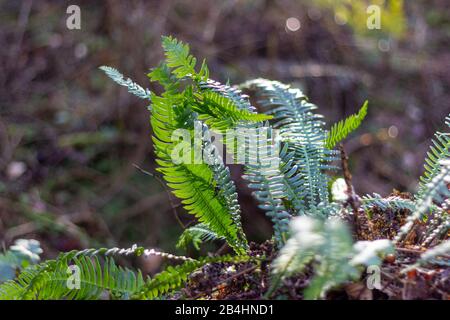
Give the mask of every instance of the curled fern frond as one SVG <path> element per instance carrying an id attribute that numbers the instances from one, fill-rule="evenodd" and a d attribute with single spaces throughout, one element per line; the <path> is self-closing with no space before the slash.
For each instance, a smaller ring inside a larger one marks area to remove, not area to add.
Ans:
<path id="1" fill-rule="evenodd" d="M 259 103 L 263 108 L 266 113 L 274 116 L 274 128 L 280 129 L 280 135 L 283 142 L 289 144 L 289 150 L 294 152 L 293 158 L 298 166 L 303 188 L 304 200 L 305 205 L 297 208 L 297 211 L 302 212 L 308 211 L 321 203 L 325 204 L 329 202 L 328 193 L 328 176 L 322 171 L 333 168 L 329 163 L 335 159 L 335 152 L 324 148 L 325 134 L 323 126 L 322 116 L 314 113 L 316 106 L 308 102 L 304 94 L 298 89 L 294 89 L 289 86 L 276 81 L 271 81 L 263 79 L 256 79 L 244 84 L 243 87 L 256 88 L 259 96 Z"/>
<path id="2" fill-rule="evenodd" d="M 128 91 L 134 95 L 142 99 L 147 100 L 151 100 L 151 92 L 147 89 L 142 88 L 141 86 L 134 82 L 129 78 L 125 78 L 117 69 L 107 66 L 98 67 L 107 74 L 113 81 L 122 86 L 127 87 Z"/>
<path id="3" fill-rule="evenodd" d="M 368 107 L 368 101 L 365 101 L 363 105 L 357 113 L 350 116 L 345 119 L 338 122 L 333 125 L 327 135 L 325 144 L 328 149 L 334 148 L 336 144 L 346 138 L 349 134 L 357 129 L 361 124 L 365 117 L 367 113 Z"/>
<path id="4" fill-rule="evenodd" d="M 219 240 L 223 240 L 223 237 L 219 237 L 218 235 L 208 228 L 205 224 L 200 223 L 184 230 L 180 237 L 179 237 L 178 241 L 176 245 L 179 248 L 186 248 L 190 242 L 197 250 L 200 250 L 200 244 L 207 241 Z"/>

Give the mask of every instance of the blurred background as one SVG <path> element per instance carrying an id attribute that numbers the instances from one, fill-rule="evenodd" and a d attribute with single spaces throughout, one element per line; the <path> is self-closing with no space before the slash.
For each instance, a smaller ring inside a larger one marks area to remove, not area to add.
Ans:
<path id="1" fill-rule="evenodd" d="M 153 90 L 145 74 L 162 59 L 160 35 L 172 35 L 190 44 L 192 52 L 199 58 L 206 58 L 213 79 L 234 84 L 256 77 L 264 77 L 290 83 L 302 88 L 326 119 L 327 126 L 357 111 L 365 100 L 369 99 L 369 113 L 362 127 L 345 142 L 356 189 L 359 194 L 377 192 L 384 196 L 395 190 L 414 191 L 433 132 L 443 128 L 443 119 L 450 111 L 450 2 L 446 0 L 359 0 L 293 0 L 97 1 L 0 1 L 0 244 L 6 248 L 16 238 L 34 238 L 41 241 L 46 256 L 52 257 L 59 251 L 98 246 L 128 246 L 134 243 L 178 253 L 186 253 L 174 247 L 177 237 L 192 220 L 163 186 L 156 172 L 150 137 L 151 132 L 145 103 L 114 84 L 97 68 L 102 65 L 113 66 L 145 87 Z M 241 167 L 234 166 L 233 171 L 240 193 L 244 229 L 253 241 L 262 241 L 270 236 L 270 226 L 263 213 L 256 209 L 249 191 L 239 178 Z M 81 8 L 81 29 L 68 30 L 66 8 L 73 3 Z M 369 5 L 377 5 L 381 15 L 381 29 L 368 29 Z M 148 261 L 144 268 L 151 272 L 158 267 L 159 261 Z M 214 244 L 205 251 L 219 248 Z"/>

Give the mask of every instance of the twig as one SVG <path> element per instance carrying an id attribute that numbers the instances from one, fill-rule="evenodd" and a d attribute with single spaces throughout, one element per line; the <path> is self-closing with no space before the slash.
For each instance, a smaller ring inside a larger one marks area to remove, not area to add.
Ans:
<path id="1" fill-rule="evenodd" d="M 348 158 L 346 154 L 342 143 L 338 146 L 341 154 L 341 164 L 345 182 L 347 186 L 347 190 L 348 198 L 346 203 L 352 207 L 353 213 L 354 224 L 356 233 L 358 235 L 359 224 L 358 221 L 358 213 L 360 205 L 359 197 L 355 194 L 354 188 L 352 184 L 352 176 L 349 169 L 348 162 Z"/>
<path id="2" fill-rule="evenodd" d="M 136 164 L 133 164 L 134 167 L 140 171 L 145 174 L 153 177 L 162 185 L 168 196 L 169 201 L 176 220 L 184 230 L 186 227 L 179 217 L 177 212 L 176 209 L 177 206 L 173 203 L 171 194 L 169 190 L 167 188 L 165 184 L 157 175 L 153 174 L 146 170 L 140 167 Z"/>

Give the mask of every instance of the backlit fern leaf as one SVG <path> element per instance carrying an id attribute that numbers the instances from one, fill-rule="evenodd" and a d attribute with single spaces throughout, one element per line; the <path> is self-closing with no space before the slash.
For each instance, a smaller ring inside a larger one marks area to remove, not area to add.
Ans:
<path id="1" fill-rule="evenodd" d="M 214 173 L 208 164 L 204 163 L 195 164 L 193 163 L 174 163 L 171 155 L 175 145 L 172 141 L 172 134 L 177 127 L 177 114 L 173 108 L 174 102 L 177 103 L 170 97 L 159 97 L 155 96 L 153 100 L 153 111 L 151 117 L 151 122 L 154 133 L 153 139 L 159 167 L 157 170 L 161 172 L 169 187 L 173 189 L 173 193 L 182 200 L 183 205 L 188 212 L 196 216 L 200 222 L 207 224 L 210 229 L 220 236 L 225 238 L 230 245 L 239 253 L 244 253 L 246 249 L 239 245 L 238 235 L 239 231 L 236 225 L 234 225 L 224 198 L 218 194 L 214 187 L 218 184 L 214 179 Z"/>
<path id="2" fill-rule="evenodd" d="M 369 210 L 376 207 L 383 211 L 390 210 L 404 210 L 404 209 L 412 211 L 416 208 L 414 201 L 397 196 L 389 196 L 384 198 L 380 195 L 376 193 L 372 195 L 367 195 L 362 197 L 361 200 L 362 206 L 365 210 Z"/>
<path id="3" fill-rule="evenodd" d="M 189 46 L 178 40 L 170 36 L 162 36 L 162 45 L 165 53 L 167 66 L 174 69 L 172 72 L 180 79 L 190 76 L 200 80 L 201 79 L 207 79 L 209 74 L 205 61 L 204 60 L 198 73 L 195 70 L 197 59 L 189 53 Z"/>
<path id="4" fill-rule="evenodd" d="M 102 268 L 98 256 L 90 257 L 86 256 L 72 257 L 66 254 L 63 254 L 55 260 L 49 260 L 41 264 L 30 267 L 26 269 L 20 274 L 16 280 L 8 281 L 0 286 L 0 299 L 38 299 L 42 300 L 65 299 L 73 299 L 77 300 L 92 299 L 98 299 L 104 292 L 108 292 L 115 297 L 124 299 L 128 299 L 134 294 L 143 286 L 144 282 L 143 278 L 140 272 L 136 273 L 128 269 L 117 266 L 111 258 L 107 258 Z M 71 270 L 75 270 L 78 279 L 70 287 L 72 273 Z"/>
<path id="5" fill-rule="evenodd" d="M 354 114 L 348 117 L 344 120 L 342 120 L 333 125 L 327 135 L 325 144 L 328 149 L 332 149 L 336 144 L 346 138 L 350 133 L 358 128 L 361 124 L 365 117 L 367 113 L 368 105 L 368 101 L 365 102 L 357 114 Z"/>
<path id="6" fill-rule="evenodd" d="M 279 146 L 277 142 L 273 140 L 272 131 L 270 127 L 260 127 L 256 128 L 249 128 L 245 134 L 249 147 L 249 157 L 247 165 L 245 167 L 245 174 L 243 178 L 249 181 L 249 188 L 254 189 L 253 193 L 254 197 L 258 200 L 260 208 L 266 211 L 266 215 L 270 217 L 274 225 L 274 234 L 277 244 L 280 246 L 285 242 L 290 218 L 291 217 L 283 202 L 286 190 L 283 179 L 285 179 L 280 170 Z"/>

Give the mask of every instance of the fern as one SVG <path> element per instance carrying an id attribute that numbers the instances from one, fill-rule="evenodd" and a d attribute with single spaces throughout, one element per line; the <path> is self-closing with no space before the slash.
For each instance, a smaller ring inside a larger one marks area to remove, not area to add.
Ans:
<path id="1" fill-rule="evenodd" d="M 332 149 L 339 142 L 346 138 L 350 133 L 354 131 L 359 127 L 366 116 L 368 108 L 368 101 L 366 101 L 360 109 L 358 113 L 350 116 L 344 120 L 342 120 L 332 126 L 330 130 L 327 135 L 325 144 L 328 149 Z"/>
<path id="2" fill-rule="evenodd" d="M 436 264 L 448 267 L 450 267 L 450 261 L 448 257 L 450 253 L 450 240 L 446 240 L 431 249 L 427 250 L 425 253 L 421 254 L 420 260 L 418 262 L 419 265 L 429 263 Z M 443 256 L 447 255 L 447 257 Z"/>
<path id="3" fill-rule="evenodd" d="M 105 291 L 110 293 L 113 296 L 127 299 L 137 292 L 144 283 L 142 276 L 140 272 L 136 273 L 128 269 L 116 266 L 112 259 L 107 258 L 102 268 L 98 257 L 94 256 L 90 257 L 86 256 L 71 257 L 71 255 L 63 254 L 57 260 L 49 260 L 42 264 L 30 267 L 24 270 L 16 280 L 6 282 L 0 286 L 0 299 L 39 299 L 43 300 L 56 299 L 74 299 L 78 300 L 91 299 L 98 299 Z M 71 268 L 78 270 L 79 280 L 79 287 L 71 287 L 67 284 L 71 281 Z"/>
<path id="4" fill-rule="evenodd" d="M 195 249 L 200 250 L 200 244 L 207 241 L 217 240 L 222 238 L 208 228 L 205 224 L 200 223 L 196 225 L 185 229 L 179 238 L 176 246 L 179 248 L 187 248 L 188 244 L 192 243 Z"/>
<path id="5" fill-rule="evenodd" d="M 400 229 L 394 240 L 396 243 L 400 241 L 410 232 L 413 227 L 415 222 L 422 219 L 427 213 L 433 205 L 433 201 L 440 203 L 442 203 L 446 197 L 450 197 L 450 191 L 447 186 L 450 182 L 450 159 L 448 159 L 439 161 L 440 170 L 426 186 L 426 188 L 421 195 L 416 204 L 416 209 L 407 219 L 405 224 Z"/>
<path id="6" fill-rule="evenodd" d="M 222 131 L 227 129 L 236 127 L 240 121 L 259 122 L 270 119 L 272 117 L 265 115 L 252 113 L 247 110 L 240 109 L 234 104 L 232 100 L 220 95 L 220 94 L 213 92 L 205 92 L 205 93 L 197 95 L 198 100 L 198 104 L 192 109 L 199 113 L 199 119 L 204 121 L 208 125 L 215 129 Z"/>
<path id="7" fill-rule="evenodd" d="M 260 204 L 259 207 L 267 212 L 266 214 L 271 218 L 274 225 L 274 234 L 276 242 L 280 246 L 285 242 L 288 229 L 289 221 L 291 216 L 284 205 L 283 200 L 286 190 L 283 181 L 283 177 L 280 171 L 280 160 L 277 154 L 277 146 L 272 141 L 272 132 L 269 128 L 259 127 L 259 130 L 265 131 L 270 135 L 265 142 L 258 136 L 258 130 L 248 130 L 246 136 L 247 140 L 255 146 L 250 148 L 249 157 L 249 162 L 245 168 L 245 174 L 243 178 L 249 181 L 249 188 L 256 190 L 252 193 Z"/>
<path id="8" fill-rule="evenodd" d="M 17 239 L 12 246 L 10 246 L 9 250 L 3 254 L 0 254 L 0 283 L 13 279 L 15 276 L 16 272 L 21 270 L 40 261 L 40 255 L 43 251 L 40 246 L 39 241 L 32 239 Z"/>
<path id="9" fill-rule="evenodd" d="M 147 89 L 142 88 L 141 86 L 134 82 L 129 78 L 125 79 L 123 75 L 117 70 L 114 68 L 106 66 L 101 66 L 100 69 L 104 71 L 113 81 L 122 86 L 123 86 L 127 87 L 129 92 L 138 97 L 145 100 L 151 100 L 151 92 Z"/>
<path id="10" fill-rule="evenodd" d="M 239 246 L 247 250 L 248 248 L 248 244 L 241 223 L 241 211 L 234 182 L 231 177 L 229 168 L 225 166 L 223 160 L 220 156 L 217 148 L 213 145 L 208 127 L 204 124 L 201 125 L 202 131 L 202 140 L 203 144 L 202 146 L 204 159 L 210 166 L 214 174 L 215 181 L 217 182 L 218 188 L 218 193 L 224 200 L 230 216 L 233 221 L 234 226 L 236 227 Z"/>
<path id="11" fill-rule="evenodd" d="M 155 152 L 157 156 L 157 162 L 159 165 L 158 171 L 162 172 L 164 178 L 167 182 L 168 186 L 172 188 L 175 195 L 181 199 L 184 206 L 188 212 L 196 216 L 200 222 L 207 224 L 210 229 L 220 236 L 225 238 L 230 245 L 239 253 L 245 252 L 245 247 L 240 246 L 238 239 L 239 232 L 230 215 L 223 196 L 221 196 L 210 186 L 216 186 L 217 182 L 214 179 L 214 173 L 207 164 L 174 163 L 171 156 L 174 146 L 171 140 L 172 134 L 177 126 L 176 112 L 172 107 L 174 100 L 170 97 L 157 97 L 155 96 L 153 100 L 153 111 L 151 117 L 151 122 L 154 133 Z"/>
<path id="12" fill-rule="evenodd" d="M 267 294 L 268 297 L 278 288 L 282 279 L 303 272 L 306 266 L 316 262 L 315 275 L 310 284 L 304 293 L 305 299 L 316 299 L 324 296 L 327 291 L 348 281 L 358 279 L 363 269 L 361 266 L 380 265 L 382 261 L 380 257 L 394 251 L 389 240 L 383 240 L 358 242 L 354 245 L 349 231 L 344 223 L 338 219 L 330 219 L 325 222 L 308 217 L 295 217 L 291 223 L 291 237 L 280 251 L 272 266 L 274 277 L 272 285 Z"/>
<path id="13" fill-rule="evenodd" d="M 304 190 L 304 206 L 299 201 L 296 208 L 297 212 L 306 212 L 322 203 L 326 205 L 329 201 L 328 196 L 328 176 L 322 171 L 328 169 L 333 169 L 328 163 L 334 159 L 334 152 L 326 149 L 324 145 L 325 135 L 323 128 L 323 122 L 320 115 L 312 113 L 317 107 L 311 103 L 307 102 L 306 98 L 300 90 L 292 88 L 276 81 L 271 81 L 263 79 L 257 79 L 246 83 L 242 86 L 251 88 L 256 87 L 260 96 L 259 103 L 265 109 L 267 113 L 274 116 L 274 128 L 279 128 L 282 141 L 289 144 L 289 150 L 294 152 L 294 158 L 295 162 L 299 167 L 299 172 Z"/>
<path id="14" fill-rule="evenodd" d="M 189 46 L 176 39 L 169 36 L 162 36 L 162 44 L 165 54 L 168 67 L 173 68 L 173 72 L 177 78 L 181 79 L 189 76 L 194 77 L 197 79 L 208 79 L 209 72 L 205 62 L 202 63 L 201 69 L 198 74 L 195 70 L 197 59 L 189 53 Z"/>
<path id="15" fill-rule="evenodd" d="M 427 157 L 425 160 L 425 164 L 424 166 L 425 170 L 423 174 L 420 178 L 419 188 L 416 195 L 416 199 L 424 199 L 428 186 L 428 185 L 439 172 L 440 168 L 439 162 L 444 159 L 450 157 L 450 133 L 435 132 L 435 139 L 432 139 L 432 144 L 429 151 L 427 153 Z M 449 129 L 450 127 L 450 113 L 445 119 L 445 123 Z"/>

